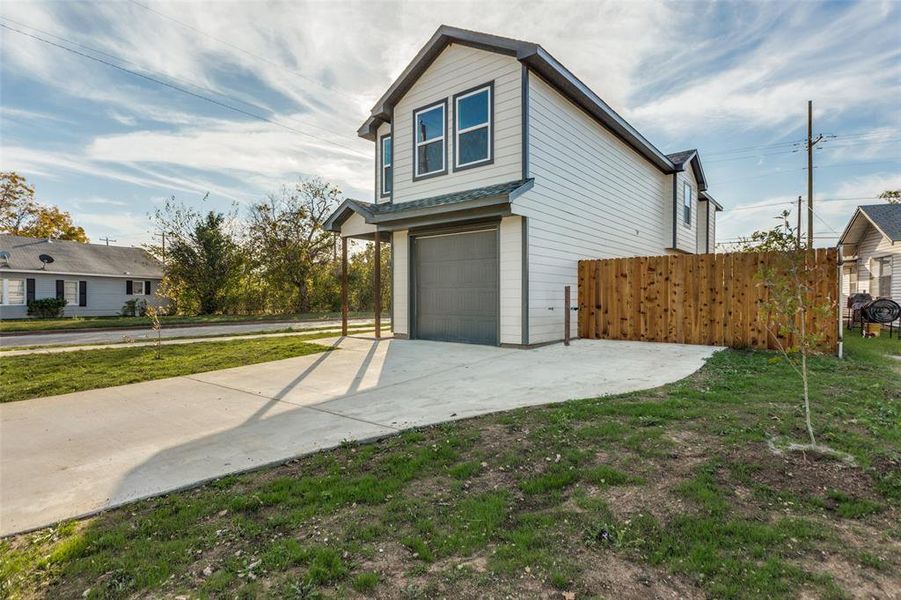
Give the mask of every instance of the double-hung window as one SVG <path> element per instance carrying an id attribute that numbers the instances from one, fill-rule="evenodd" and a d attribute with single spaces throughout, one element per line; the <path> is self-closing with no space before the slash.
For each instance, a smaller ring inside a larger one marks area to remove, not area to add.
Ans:
<path id="1" fill-rule="evenodd" d="M 489 84 L 473 90 L 459 94 L 454 97 L 455 128 L 455 169 L 465 168 L 490 163 L 492 159 L 492 105 L 493 85 Z"/>
<path id="2" fill-rule="evenodd" d="M 446 100 L 439 103 L 414 111 L 414 148 L 415 152 L 414 171 L 414 180 L 418 178 L 446 173 L 447 169 L 445 152 L 446 144 Z"/>
<path id="3" fill-rule="evenodd" d="M 686 181 L 683 185 L 683 224 L 686 226 L 691 226 L 692 207 L 693 199 L 693 188 Z"/>
<path id="4" fill-rule="evenodd" d="M 79 306 L 79 282 L 77 281 L 66 280 L 64 283 L 64 296 L 68 306 Z"/>
<path id="5" fill-rule="evenodd" d="M 891 297 L 892 277 L 892 256 L 882 257 L 873 258 L 872 262 L 870 292 L 874 297 Z"/>
<path id="6" fill-rule="evenodd" d="M 392 190 L 392 164 L 393 162 L 392 139 L 391 135 L 386 135 L 381 138 L 381 197 L 390 196 Z"/>
<path id="7" fill-rule="evenodd" d="M 26 295 L 25 292 L 25 279 L 2 279 L 2 299 L 2 304 L 9 305 L 20 305 L 25 304 Z"/>

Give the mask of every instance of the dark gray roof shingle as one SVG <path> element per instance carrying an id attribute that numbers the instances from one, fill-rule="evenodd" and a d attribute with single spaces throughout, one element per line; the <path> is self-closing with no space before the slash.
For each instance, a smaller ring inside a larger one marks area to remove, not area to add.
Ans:
<path id="1" fill-rule="evenodd" d="M 530 180 L 518 180 L 504 183 L 491 185 L 463 191 L 424 198 L 408 202 L 373 204 L 366 204 L 367 209 L 374 214 L 378 215 L 387 214 L 395 214 L 416 209 L 428 208 L 498 196 L 506 196 L 528 182 Z"/>
<path id="2" fill-rule="evenodd" d="M 877 204 L 875 205 L 865 205 L 859 206 L 860 210 L 865 213 L 868 218 L 892 241 L 901 241 L 901 204 Z"/>
<path id="3" fill-rule="evenodd" d="M 677 169 L 682 167 L 686 161 L 690 159 L 693 155 L 697 153 L 697 149 L 691 149 L 669 154 L 666 155 L 669 160 L 675 165 Z"/>
<path id="4" fill-rule="evenodd" d="M 72 241 L 54 240 L 0 234 L 0 251 L 6 251 L 10 255 L 6 261 L 0 260 L 0 273 L 7 269 L 26 271 L 43 271 L 47 273 L 76 273 L 89 275 L 124 276 L 137 276 L 157 279 L 162 277 L 163 273 L 162 265 L 142 248 L 77 243 Z M 44 268 L 39 258 L 42 253 L 51 256 L 54 260 Z"/>

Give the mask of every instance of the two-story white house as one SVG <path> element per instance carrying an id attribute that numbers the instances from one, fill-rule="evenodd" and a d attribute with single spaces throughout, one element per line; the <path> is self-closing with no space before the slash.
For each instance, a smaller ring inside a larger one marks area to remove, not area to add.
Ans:
<path id="1" fill-rule="evenodd" d="M 661 152 L 538 44 L 442 26 L 379 100 L 358 134 L 375 143 L 374 196 L 371 202 L 347 200 L 331 215 L 326 227 L 344 237 L 387 240 L 392 245 L 393 329 L 396 337 L 521 346 L 529 346 L 561 340 L 564 334 L 564 286 L 571 285 L 575 304 L 578 259 L 714 252 L 716 213 L 723 208 L 710 196 L 698 153 L 694 149 L 667 155 Z M 576 336 L 577 318 L 572 318 L 571 335 Z"/>

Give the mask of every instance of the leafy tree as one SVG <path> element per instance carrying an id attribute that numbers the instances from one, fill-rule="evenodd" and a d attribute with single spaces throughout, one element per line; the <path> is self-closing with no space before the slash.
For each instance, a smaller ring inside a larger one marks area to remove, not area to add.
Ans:
<path id="1" fill-rule="evenodd" d="M 901 204 L 901 190 L 887 190 L 879 194 L 878 198 L 886 201 L 890 204 Z"/>
<path id="2" fill-rule="evenodd" d="M 349 303 L 352 309 L 361 311 L 374 310 L 374 267 L 375 263 L 374 254 L 374 244 L 366 244 L 364 249 L 350 256 L 348 269 L 349 289 Z M 383 312 L 391 306 L 391 249 L 390 245 L 383 243 L 380 254 L 381 260 L 381 304 Z"/>
<path id="3" fill-rule="evenodd" d="M 0 232 L 28 237 L 61 239 L 85 243 L 89 241 L 83 228 L 74 225 L 70 214 L 54 206 L 47 206 L 37 203 L 34 199 L 34 188 L 27 183 L 24 177 L 14 172 L 1 172 L 0 177 Z"/>
<path id="4" fill-rule="evenodd" d="M 283 188 L 281 193 L 251 206 L 246 229 L 246 245 L 251 253 L 254 265 L 259 271 L 262 277 L 276 292 L 286 288 L 290 291 L 292 309 L 297 313 L 309 312 L 312 307 L 312 285 L 328 272 L 334 251 L 334 235 L 323 228 L 326 220 L 339 202 L 341 193 L 338 188 L 318 178 L 299 181 L 293 188 Z"/>
<path id="5" fill-rule="evenodd" d="M 162 242 L 148 245 L 147 250 L 163 262 L 165 269 L 164 283 L 171 310 L 176 306 L 179 312 L 219 313 L 229 309 L 243 270 L 243 261 L 239 246 L 231 227 L 235 214 L 234 209 L 228 214 L 212 211 L 204 213 L 191 208 L 172 197 L 150 217 L 157 231 L 166 232 L 166 244 L 164 249 Z"/>
<path id="6" fill-rule="evenodd" d="M 761 266 L 756 275 L 759 284 L 767 289 L 766 298 L 760 306 L 760 311 L 766 315 L 769 331 L 780 345 L 780 349 L 785 360 L 801 379 L 805 422 L 810 444 L 792 445 L 790 449 L 813 450 L 830 453 L 836 452 L 817 443 L 812 425 L 810 401 L 808 361 L 811 355 L 817 352 L 825 337 L 822 333 L 807 329 L 808 315 L 826 315 L 834 309 L 834 305 L 817 301 L 816 296 L 810 285 L 815 264 L 811 259 L 812 251 L 797 236 L 797 232 L 790 224 L 788 210 L 778 216 L 779 224 L 771 230 L 754 232 L 750 237 L 742 240 L 741 247 L 744 251 L 772 253 L 774 258 Z M 789 340 L 791 345 L 783 344 L 778 340 Z"/>

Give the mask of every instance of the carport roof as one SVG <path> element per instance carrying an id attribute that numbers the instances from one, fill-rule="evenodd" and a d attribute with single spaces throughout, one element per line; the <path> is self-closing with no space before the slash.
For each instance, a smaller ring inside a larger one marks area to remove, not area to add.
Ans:
<path id="1" fill-rule="evenodd" d="M 444 213 L 480 209 L 487 207 L 507 205 L 519 195 L 531 188 L 535 179 L 530 178 L 429 197 L 407 202 L 377 204 L 348 199 L 332 213 L 325 225 L 325 229 L 340 233 L 342 223 L 354 212 L 360 214 L 370 224 L 385 223 Z"/>

